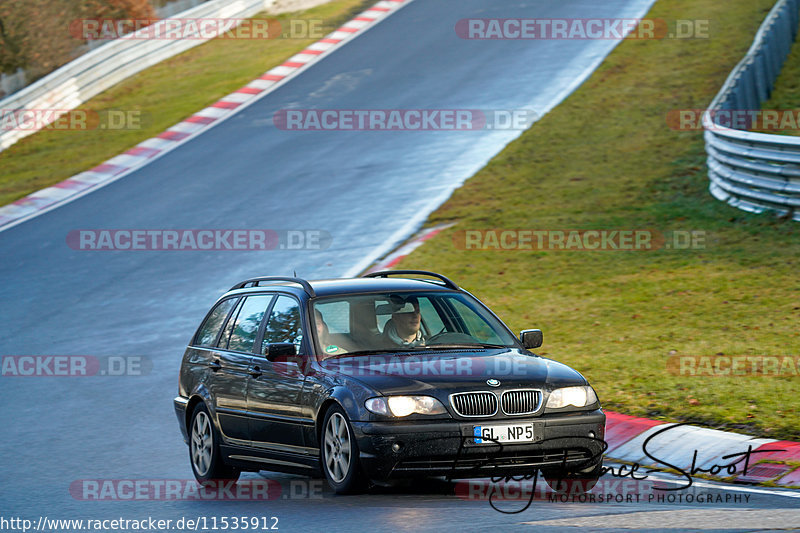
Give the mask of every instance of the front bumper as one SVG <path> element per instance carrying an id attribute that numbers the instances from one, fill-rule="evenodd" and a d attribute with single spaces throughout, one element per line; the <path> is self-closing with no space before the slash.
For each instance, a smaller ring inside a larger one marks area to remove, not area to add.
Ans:
<path id="1" fill-rule="evenodd" d="M 533 418 L 491 419 L 460 421 L 453 420 L 365 422 L 352 422 L 359 448 L 361 463 L 368 476 L 377 480 L 399 477 L 443 475 L 453 478 L 484 477 L 532 474 L 535 469 L 550 470 L 564 469 L 581 470 L 595 464 L 602 456 L 604 449 L 605 415 L 600 408 L 594 411 L 542 416 Z M 515 422 L 534 422 L 534 442 L 521 444 L 474 444 L 473 425 L 506 424 Z M 400 448 L 396 451 L 392 448 L 396 444 Z"/>

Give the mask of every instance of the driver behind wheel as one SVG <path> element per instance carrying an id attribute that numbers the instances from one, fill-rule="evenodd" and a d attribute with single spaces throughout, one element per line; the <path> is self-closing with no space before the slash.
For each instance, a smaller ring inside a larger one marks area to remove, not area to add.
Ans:
<path id="1" fill-rule="evenodd" d="M 419 303 L 416 297 L 401 298 L 403 297 L 394 295 L 390 297 L 393 311 L 391 319 L 386 322 L 382 335 L 385 342 L 390 345 L 409 347 L 424 346 L 426 340 L 420 329 L 421 324 L 421 320 Z"/>

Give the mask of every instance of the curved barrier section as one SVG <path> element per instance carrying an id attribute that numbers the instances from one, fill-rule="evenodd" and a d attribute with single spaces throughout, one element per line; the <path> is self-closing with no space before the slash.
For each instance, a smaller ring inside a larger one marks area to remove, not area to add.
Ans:
<path id="1" fill-rule="evenodd" d="M 797 36 L 800 19 L 800 0 L 779 0 L 770 12 L 760 28 L 748 53 L 732 72 L 704 115 L 703 119 L 710 183 L 709 190 L 714 197 L 742 210 L 758 213 L 773 210 L 800 222 L 800 137 L 749 132 L 729 127 L 730 111 L 746 112 L 759 110 L 762 102 L 769 98 L 782 66 Z"/>
<path id="2" fill-rule="evenodd" d="M 74 109 L 82 103 L 129 77 L 149 67 L 207 41 L 196 26 L 184 28 L 185 20 L 181 20 L 176 32 L 191 38 L 169 40 L 137 38 L 138 34 L 148 31 L 146 28 L 114 40 L 83 55 L 27 87 L 0 101 L 0 108 L 3 112 L 48 109 L 63 112 Z M 250 17 L 274 4 L 274 0 L 212 0 L 157 23 L 153 26 L 170 24 L 174 27 L 175 19 L 222 18 L 238 19 Z M 41 123 L 34 128 L 0 130 L 0 151 L 4 150 L 22 138 L 37 131 L 47 124 Z M 52 120 L 61 116 L 55 113 Z"/>

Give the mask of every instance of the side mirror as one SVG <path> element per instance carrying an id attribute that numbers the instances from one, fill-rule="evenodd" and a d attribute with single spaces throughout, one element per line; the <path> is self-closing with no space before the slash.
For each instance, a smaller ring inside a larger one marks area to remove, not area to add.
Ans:
<path id="1" fill-rule="evenodd" d="M 543 335 L 541 330 L 537 329 L 522 330 L 520 334 L 520 339 L 525 349 L 533 349 L 542 346 L 543 342 Z"/>
<path id="2" fill-rule="evenodd" d="M 267 360 L 273 362 L 282 357 L 289 357 L 297 355 L 296 346 L 292 343 L 272 343 L 267 345 L 266 354 L 265 353 Z"/>

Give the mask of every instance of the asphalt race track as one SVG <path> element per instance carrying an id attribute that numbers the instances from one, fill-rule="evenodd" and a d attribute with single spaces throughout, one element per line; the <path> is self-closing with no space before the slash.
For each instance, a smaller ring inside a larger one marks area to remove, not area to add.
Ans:
<path id="1" fill-rule="evenodd" d="M 212 302 L 231 285 L 249 276 L 292 274 L 313 278 L 352 275 L 411 233 L 450 193 L 521 132 L 492 130 L 457 132 L 297 132 L 280 130 L 271 123 L 274 112 L 283 109 L 532 109 L 542 114 L 563 99 L 617 43 L 603 40 L 467 41 L 454 34 L 455 21 L 467 17 L 641 18 L 653 1 L 417 0 L 244 111 L 147 166 L 91 194 L 0 233 L 0 268 L 3 334 L 0 340 L 1 355 L 77 355 L 141 357 L 143 375 L 78 377 L 1 377 L 2 426 L 1 515 L 28 518 L 170 519 L 243 515 L 277 517 L 280 531 L 356 529 L 384 531 L 427 529 L 473 531 L 530 522 L 529 527 L 585 526 L 579 517 L 595 517 L 599 527 L 625 527 L 642 519 L 655 528 L 665 520 L 633 513 L 672 511 L 685 518 L 686 530 L 721 528 L 746 511 L 769 527 L 786 527 L 781 512 L 764 510 L 799 506 L 797 497 L 779 496 L 769 490 L 709 486 L 711 494 L 750 494 L 747 504 L 709 506 L 659 503 L 608 504 L 538 502 L 520 514 L 495 513 L 486 501 L 466 501 L 455 496 L 455 485 L 441 481 L 420 486 L 379 488 L 372 496 L 336 497 L 318 480 L 266 473 L 244 475 L 244 479 L 271 479 L 282 487 L 274 501 L 83 501 L 69 490 L 80 480 L 191 480 L 192 474 L 172 409 L 183 348 Z M 239 229 L 244 228 L 321 230 L 332 237 L 326 250 L 221 251 L 80 251 L 67 246 L 67 233 L 83 229 Z M 565 518 L 573 522 L 540 523 Z"/>

